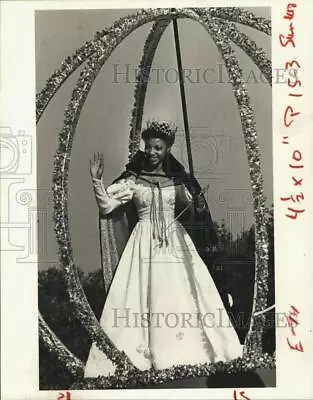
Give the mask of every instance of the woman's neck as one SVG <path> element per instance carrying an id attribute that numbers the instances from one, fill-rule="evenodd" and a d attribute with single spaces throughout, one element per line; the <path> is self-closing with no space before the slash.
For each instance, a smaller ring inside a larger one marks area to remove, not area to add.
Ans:
<path id="1" fill-rule="evenodd" d="M 163 165 L 163 163 L 161 163 L 155 167 L 150 165 L 144 165 L 144 171 L 151 173 L 160 174 L 164 174 Z"/>

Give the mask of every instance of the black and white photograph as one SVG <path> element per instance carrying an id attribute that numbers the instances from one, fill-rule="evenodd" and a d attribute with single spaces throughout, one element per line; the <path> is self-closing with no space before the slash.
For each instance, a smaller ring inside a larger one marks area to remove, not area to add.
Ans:
<path id="1" fill-rule="evenodd" d="M 313 355 L 310 286 L 312 282 L 311 260 L 312 187 L 310 183 L 312 139 L 309 131 L 312 126 L 310 56 L 305 46 L 311 27 L 305 27 L 312 5 L 306 0 L 277 4 L 271 1 L 193 3 L 160 1 L 127 3 L 122 1 L 27 1 L 1 4 L 1 181 L 1 330 L 3 399 L 65 400 L 115 398 L 202 398 L 244 400 L 271 398 L 311 399 L 310 361 Z"/>
<path id="2" fill-rule="evenodd" d="M 39 187 L 54 187 L 54 209 L 47 216 L 48 235 L 55 231 L 61 262 L 51 263 L 51 259 L 39 258 L 39 309 L 45 322 L 78 361 L 76 375 L 58 361 L 43 336 L 40 345 L 40 383 L 43 388 L 67 389 L 71 385 L 88 388 L 193 387 L 233 387 L 236 379 L 248 386 L 275 386 L 274 354 L 275 350 L 275 325 L 272 149 L 270 8 L 200 9 L 174 9 L 36 11 L 36 30 L 37 136 L 37 178 Z M 53 72 L 63 58 L 62 70 Z M 120 375 L 126 373 L 129 377 L 118 382 Z M 47 199 L 43 197 L 40 208 L 45 208 Z M 263 366 L 259 360 L 260 354 L 265 354 Z M 86 59 L 86 67 L 79 66 Z"/>

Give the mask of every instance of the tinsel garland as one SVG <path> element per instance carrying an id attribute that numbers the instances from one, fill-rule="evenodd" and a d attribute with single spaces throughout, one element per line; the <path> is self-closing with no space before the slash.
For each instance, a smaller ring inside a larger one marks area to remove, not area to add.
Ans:
<path id="1" fill-rule="evenodd" d="M 220 24 L 218 24 L 215 18 L 206 18 L 206 22 L 204 25 L 213 39 L 222 57 L 233 87 L 233 92 L 237 102 L 246 147 L 254 205 L 255 229 L 255 286 L 250 327 L 245 343 L 245 352 L 257 351 L 262 354 L 262 335 L 265 322 L 265 314 L 254 316 L 254 313 L 264 310 L 267 305 L 268 286 L 267 282 L 268 278 L 268 237 L 266 227 L 266 212 L 265 197 L 263 193 L 263 179 L 261 166 L 259 145 L 257 139 L 257 132 L 254 117 L 254 113 L 242 75 L 242 71 L 231 47 L 230 40 L 226 35 Z"/>
<path id="2" fill-rule="evenodd" d="M 262 48 L 258 47 L 256 43 L 252 40 L 245 34 L 239 31 L 235 24 L 230 22 L 227 22 L 221 19 L 215 19 L 216 24 L 223 30 L 225 35 L 246 53 L 260 70 L 263 74 L 270 85 L 271 85 L 272 81 L 272 65 L 271 61 L 267 58 L 266 54 Z M 200 8 L 201 12 L 198 11 L 199 15 L 205 20 L 210 19 L 209 15 L 201 10 Z"/>
<path id="3" fill-rule="evenodd" d="M 173 16 L 180 18 L 190 18 L 199 22 L 212 34 L 212 29 L 217 37 L 217 44 L 226 62 L 230 63 L 231 57 L 219 35 L 218 19 L 213 20 L 211 27 L 190 9 L 176 9 L 173 13 L 172 9 L 149 9 L 140 11 L 134 15 L 125 17 L 115 22 L 111 28 L 96 34 L 96 45 L 93 41 L 80 52 L 63 64 L 61 70 L 57 72 L 37 98 L 37 121 L 50 100 L 67 77 L 83 62 L 83 58 L 89 58 L 87 66 L 82 72 L 65 113 L 64 125 L 59 138 L 59 147 L 55 156 L 54 183 L 54 218 L 60 258 L 63 265 L 70 299 L 75 304 L 75 313 L 85 327 L 90 337 L 117 367 L 115 375 L 112 379 L 117 381 L 113 387 L 118 387 L 119 382 L 126 382 L 129 376 L 136 377 L 141 385 L 146 375 L 136 369 L 124 353 L 117 350 L 103 331 L 92 311 L 84 294 L 74 261 L 69 231 L 68 212 L 68 174 L 72 143 L 80 113 L 85 100 L 98 73 L 106 60 L 121 41 L 135 29 L 141 25 L 151 21 L 168 19 Z M 256 210 L 259 204 L 256 200 L 256 194 L 261 194 L 260 204 L 262 213 L 262 207 L 264 200 L 262 196 L 262 182 L 259 175 L 259 157 L 253 156 L 252 148 L 256 144 L 256 133 L 253 118 L 253 112 L 242 81 L 240 70 L 228 64 L 227 68 L 234 71 L 230 75 L 239 107 L 249 159 L 249 163 Z M 220 17 L 253 26 L 269 34 L 268 26 L 265 21 L 256 17 L 252 18 L 251 13 L 235 8 L 228 8 L 222 12 L 218 9 L 209 9 L 211 14 L 215 13 Z M 188 377 L 197 376 L 198 371 L 205 371 L 206 376 L 219 363 L 207 365 L 174 367 L 174 369 L 152 372 L 147 379 L 158 380 L 175 370 L 179 376 L 189 374 Z M 260 253 L 256 261 L 264 265 L 264 255 L 267 249 L 266 242 L 259 240 L 256 251 Z M 258 293 L 265 288 L 261 281 L 261 285 L 257 284 L 255 312 L 259 310 L 263 303 L 257 301 Z M 51 346 L 47 335 L 40 335 L 46 344 Z M 261 215 L 256 215 L 257 223 L 264 219 Z M 61 350 L 58 345 L 56 351 L 61 356 Z M 256 241 L 265 237 L 256 235 Z M 236 370 L 228 363 L 230 370 Z M 258 154 L 258 146 L 254 152 Z M 223 366 L 225 372 L 228 367 Z M 270 364 L 265 361 L 266 367 Z M 234 10 L 232 16 L 230 10 Z M 69 371 L 72 366 L 68 365 Z"/>
<path id="4" fill-rule="evenodd" d="M 67 370 L 74 376 L 78 377 L 83 376 L 84 370 L 84 365 L 81 360 L 80 360 L 70 352 L 70 351 L 60 340 L 53 332 L 49 327 L 40 313 L 39 314 L 39 339 L 42 344 L 49 352 L 53 352 L 61 363 L 66 366 Z"/>
<path id="5" fill-rule="evenodd" d="M 194 8 L 192 9 L 201 14 L 201 10 L 205 10 L 208 15 L 212 17 L 217 17 L 227 21 L 230 21 L 242 24 L 258 30 L 268 35 L 271 35 L 271 21 L 263 17 L 258 17 L 252 12 L 239 7 L 212 7 L 208 8 Z"/>
<path id="6" fill-rule="evenodd" d="M 78 381 L 70 387 L 72 390 L 87 389 L 122 389 L 133 388 L 148 385 L 158 385 L 170 382 L 192 378 L 197 378 L 213 376 L 217 373 L 232 374 L 254 371 L 260 368 L 264 368 L 271 369 L 275 368 L 275 356 L 270 355 L 265 353 L 260 356 L 258 353 L 253 353 L 243 358 L 238 358 L 228 362 L 204 363 L 206 364 L 173 366 L 173 367 L 161 370 L 150 369 L 145 371 L 131 372 L 122 379 L 116 375 L 107 377 L 101 376 L 94 378 L 86 378 L 82 381 Z"/>
<path id="7" fill-rule="evenodd" d="M 96 51 L 97 47 L 97 42 L 94 40 L 85 43 L 81 48 L 77 49 L 73 55 L 66 58 L 62 63 L 59 69 L 55 70 L 53 74 L 48 78 L 45 85 L 40 92 L 36 94 L 36 118 L 37 124 L 50 101 L 56 93 L 57 91 L 71 74 Z"/>
<path id="8" fill-rule="evenodd" d="M 132 116 L 130 124 L 129 147 L 129 160 L 139 150 L 140 144 L 140 133 L 142 125 L 142 118 L 148 81 L 146 78 L 149 74 L 153 60 L 159 41 L 170 21 L 162 21 L 155 23 L 148 36 L 145 43 L 142 58 L 138 66 L 139 73 L 136 79 L 134 95 L 135 99 L 132 111 Z M 215 22 L 222 25 L 221 27 L 229 38 L 251 58 L 263 74 L 271 86 L 272 78 L 272 67 L 271 62 L 267 57 L 263 49 L 257 46 L 255 42 L 249 38 L 246 34 L 240 32 L 234 23 L 233 24 L 220 18 Z M 193 8 L 204 20 L 215 14 L 210 8 Z M 252 14 L 244 12 L 245 20 L 248 21 L 250 26 L 252 25 L 251 18 L 246 18 Z M 269 21 L 262 19 L 263 23 L 262 27 L 268 26 Z M 259 24 L 253 27 L 259 27 Z M 233 19 L 236 20 L 235 16 Z"/>
<path id="9" fill-rule="evenodd" d="M 98 50 L 100 44 L 107 39 L 105 38 L 109 32 L 109 28 L 104 30 L 97 32 L 94 39 L 85 43 L 81 48 L 77 49 L 73 55 L 67 57 L 62 63 L 59 69 L 55 70 L 53 74 L 50 76 L 42 90 L 36 95 L 36 111 L 37 121 L 38 123 L 42 114 L 50 101 L 57 91 L 70 75 L 85 61 Z M 251 12 L 238 7 L 218 7 L 216 8 L 192 8 L 200 14 L 203 13 L 220 18 L 221 20 L 237 22 L 251 27 L 269 35 L 271 34 L 271 22 L 263 17 L 257 17 Z M 119 24 L 121 20 L 117 20 L 116 24 Z M 110 29 L 110 30 L 114 29 L 115 23 Z"/>
<path id="10" fill-rule="evenodd" d="M 151 67 L 158 44 L 166 28 L 170 22 L 169 20 L 160 20 L 162 21 L 155 22 L 147 38 L 144 46 L 142 58 L 139 64 L 138 71 L 139 71 L 136 79 L 134 95 L 134 103 L 131 115 L 129 142 L 129 161 L 133 156 L 139 150 L 141 137 L 140 136 L 144 106 L 148 82 L 147 76 L 148 78 L 150 75 Z"/>
<path id="11" fill-rule="evenodd" d="M 142 118 L 148 82 L 146 71 L 150 71 L 156 49 L 163 33 L 169 22 L 160 21 L 155 23 L 149 34 L 144 47 L 142 58 L 139 64 L 139 73 L 135 85 L 135 99 L 132 111 L 132 116 L 130 124 L 129 147 L 129 160 L 139 150 L 140 144 L 140 138 L 139 133 L 141 129 Z M 271 62 L 267 57 L 263 49 L 257 46 L 256 43 L 245 34 L 239 31 L 235 24 L 217 18 L 215 23 L 223 25 L 221 27 L 229 38 L 251 58 L 263 74 L 271 86 L 272 82 L 272 66 Z M 205 20 L 212 14 L 211 9 L 205 8 L 195 8 L 194 10 Z"/>

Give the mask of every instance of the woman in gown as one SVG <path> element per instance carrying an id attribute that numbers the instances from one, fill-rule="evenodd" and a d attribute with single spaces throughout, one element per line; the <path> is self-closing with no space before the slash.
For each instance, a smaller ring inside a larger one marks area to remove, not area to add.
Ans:
<path id="1" fill-rule="evenodd" d="M 120 258 L 108 292 L 99 324 L 117 348 L 124 351 L 134 365 L 142 371 L 150 368 L 163 369 L 176 365 L 226 361 L 242 356 L 242 348 L 235 330 L 230 321 L 218 291 L 207 267 L 197 250 L 196 244 L 187 231 L 187 223 L 177 217 L 177 205 L 180 205 L 181 215 L 187 214 L 185 204 L 190 213 L 193 209 L 193 219 L 207 207 L 204 197 L 192 181 L 181 165 L 169 152 L 174 142 L 176 129 L 166 122 L 151 121 L 141 134 L 146 148 L 138 152 L 123 174 L 110 187 L 104 188 L 102 180 L 103 166 L 103 157 L 96 154 L 90 168 L 95 195 L 100 214 L 107 215 L 117 208 L 131 202 L 137 214 L 137 222 L 133 228 Z M 85 377 L 107 376 L 114 373 L 115 368 L 110 360 L 93 342 L 85 368 Z"/>

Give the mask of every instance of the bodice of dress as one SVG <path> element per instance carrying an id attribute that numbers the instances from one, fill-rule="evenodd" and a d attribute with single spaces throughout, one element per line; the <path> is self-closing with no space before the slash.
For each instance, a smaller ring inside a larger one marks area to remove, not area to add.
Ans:
<path id="1" fill-rule="evenodd" d="M 120 205 L 124 204 L 131 200 L 133 200 L 138 213 L 139 223 L 150 223 L 152 230 L 152 237 L 159 240 L 161 245 L 164 243 L 167 244 L 168 239 L 167 234 L 168 228 L 175 220 L 175 196 L 176 192 L 174 183 L 169 184 L 155 183 L 147 180 L 143 183 L 129 179 L 123 179 L 116 183 L 111 185 L 105 189 L 101 180 L 97 179 L 93 179 L 95 195 L 100 211 L 104 214 L 108 214 Z M 186 197 L 191 201 L 192 197 L 188 190 L 184 186 Z"/>
<path id="2" fill-rule="evenodd" d="M 172 185 L 165 186 L 163 187 L 158 184 L 151 183 L 149 186 L 140 184 L 137 184 L 134 189 L 133 198 L 139 217 L 139 222 L 149 222 L 151 225 L 152 238 L 158 240 L 160 245 L 168 245 L 168 228 L 175 220 L 175 187 Z"/>
<path id="3" fill-rule="evenodd" d="M 139 221 L 150 221 L 151 213 L 151 209 L 154 205 L 159 215 L 162 211 L 166 221 L 169 222 L 173 221 L 175 218 L 175 189 L 174 185 L 170 185 L 159 188 L 157 185 L 148 186 L 138 183 L 134 185 L 133 200 L 137 210 L 139 218 Z"/>

